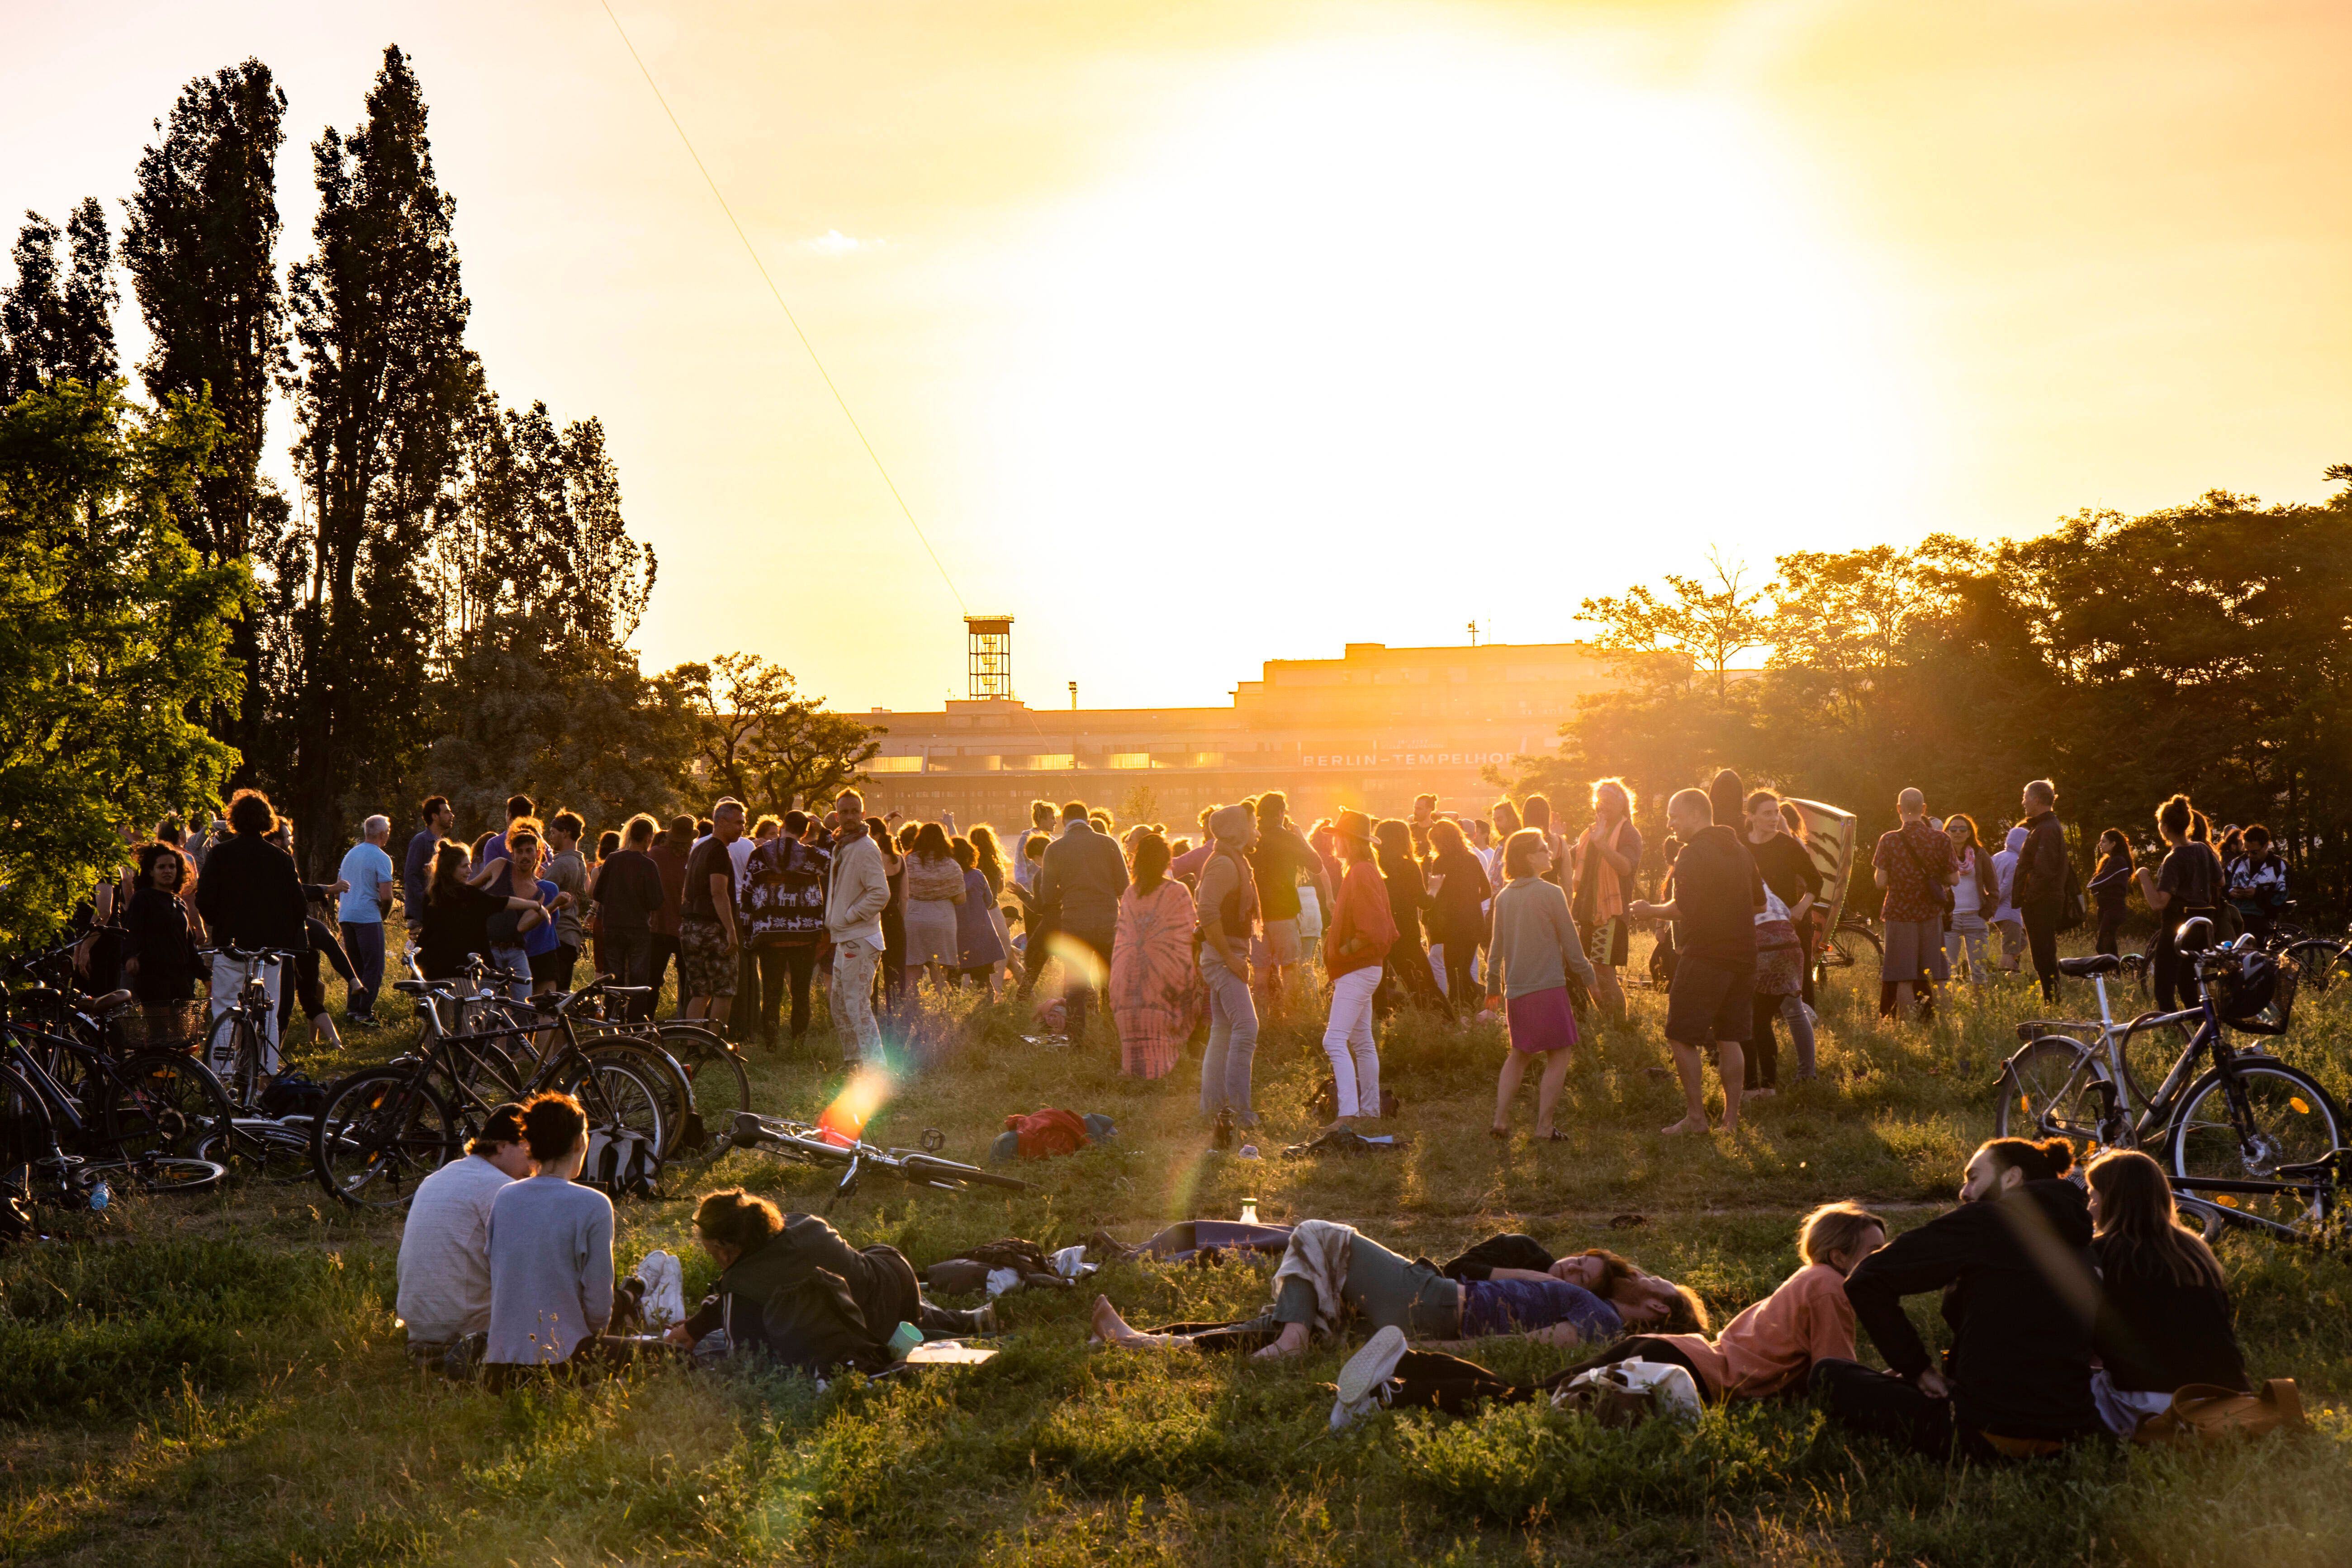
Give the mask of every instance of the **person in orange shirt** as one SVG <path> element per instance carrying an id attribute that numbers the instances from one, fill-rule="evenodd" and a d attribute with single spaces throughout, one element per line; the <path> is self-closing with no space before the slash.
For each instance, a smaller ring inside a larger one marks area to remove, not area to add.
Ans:
<path id="1" fill-rule="evenodd" d="M 1838 1202 L 1817 1207 L 1801 1224 L 1798 1247 L 1802 1266 L 1763 1300 L 1746 1308 L 1711 1342 L 1701 1334 L 1636 1335 L 1612 1345 L 1603 1361 L 1635 1359 L 1672 1363 L 1690 1369 L 1708 1404 L 1737 1398 L 1763 1398 L 1802 1386 L 1813 1363 L 1825 1359 L 1854 1360 L 1855 1317 L 1844 1289 L 1844 1279 L 1862 1260 L 1886 1242 L 1884 1221 L 1852 1202 Z"/>

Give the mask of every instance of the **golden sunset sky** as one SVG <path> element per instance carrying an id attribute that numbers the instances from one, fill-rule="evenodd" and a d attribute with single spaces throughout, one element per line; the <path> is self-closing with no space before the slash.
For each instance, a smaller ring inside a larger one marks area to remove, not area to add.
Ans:
<path id="1" fill-rule="evenodd" d="M 1336 657 L 1340 644 L 1572 637 L 1579 599 L 1700 565 L 1710 545 L 1764 572 L 1787 549 L 2033 532 L 2083 506 L 2152 510 L 2217 486 L 2276 500 L 2318 499 L 2323 465 L 2352 457 L 2352 5 L 1767 0 L 1605 5 L 1067 0 L 737 4 L 612 3 L 972 609 L 1016 615 L 1015 683 L 1032 703 L 1212 704 L 1269 657 Z M 641 649 L 649 668 L 738 647 L 771 655 L 840 707 L 922 708 L 962 692 L 961 615 L 780 313 L 596 0 L 62 5 L 0 0 L 0 210 L 51 214 L 95 193 L 118 218 L 140 149 L 185 79 L 254 54 L 274 68 L 292 101 L 279 180 L 289 264 L 309 248 L 310 140 L 351 124 L 386 42 L 414 56 L 475 309 L 471 340 L 505 399 L 605 421 L 633 526 L 663 563 Z"/>

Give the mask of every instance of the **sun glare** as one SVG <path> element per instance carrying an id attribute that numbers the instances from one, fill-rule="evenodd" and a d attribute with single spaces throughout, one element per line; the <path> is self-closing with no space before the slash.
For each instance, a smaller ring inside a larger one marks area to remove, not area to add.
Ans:
<path id="1" fill-rule="evenodd" d="M 997 387 L 994 458 L 1003 524 L 1074 530 L 1143 574 L 1214 536 L 1271 543 L 1313 570 L 1315 588 L 1375 592 L 1390 640 L 1457 636 L 1465 615 L 1507 616 L 1499 632 L 1512 641 L 1565 635 L 1578 595 L 1685 567 L 1713 541 L 1734 548 L 1759 525 L 1780 549 L 1877 537 L 1915 482 L 1914 419 L 1888 367 L 1876 290 L 1757 116 L 1736 99 L 1681 94 L 1580 74 L 1567 58 L 1482 37 L 1286 48 L 1219 77 L 1147 156 L 1097 190 L 1045 216 L 1011 261 L 1025 308 Z M 1533 595 L 1488 571 L 1399 574 L 1412 550 L 1508 539 L 1566 550 L 1583 569 L 1559 595 Z M 1189 672 L 1142 671 L 1139 700 Z M 1075 637 L 1117 630 L 1108 606 Z M 1322 635 L 1306 608 L 1291 627 Z"/>

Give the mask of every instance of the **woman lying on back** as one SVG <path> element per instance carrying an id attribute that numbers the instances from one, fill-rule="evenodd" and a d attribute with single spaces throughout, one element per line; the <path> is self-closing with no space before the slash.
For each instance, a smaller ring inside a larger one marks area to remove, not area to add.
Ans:
<path id="1" fill-rule="evenodd" d="M 2093 1163 L 2087 1172 L 2089 1205 L 2095 1233 L 2091 1247 L 2102 1275 L 2102 1305 L 2093 1338 L 2102 1364 L 2092 1375 L 2092 1394 L 2103 1422 L 2117 1435 L 2129 1436 L 2144 1417 L 2163 1412 L 2182 1384 L 2208 1384 L 2245 1393 L 2250 1388 L 2231 1322 L 2231 1309 L 2220 1265 L 2201 1237 L 2180 1226 L 2172 1193 L 2158 1163 L 2137 1151 L 2112 1151 Z"/>

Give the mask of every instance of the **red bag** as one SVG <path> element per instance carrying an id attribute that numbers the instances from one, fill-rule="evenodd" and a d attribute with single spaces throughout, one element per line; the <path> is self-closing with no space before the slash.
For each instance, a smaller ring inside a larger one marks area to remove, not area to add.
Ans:
<path id="1" fill-rule="evenodd" d="M 1084 1121 L 1075 1113 L 1056 1108 L 1042 1108 L 1033 1115 L 1010 1115 L 1004 1120 L 1004 1127 L 1017 1135 L 1020 1157 L 1026 1159 L 1040 1159 L 1073 1152 L 1089 1144 L 1091 1141 Z"/>

